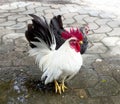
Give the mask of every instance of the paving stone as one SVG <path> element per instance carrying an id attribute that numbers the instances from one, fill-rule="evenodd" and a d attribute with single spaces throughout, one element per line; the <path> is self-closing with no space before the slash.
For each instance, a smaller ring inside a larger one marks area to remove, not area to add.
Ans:
<path id="1" fill-rule="evenodd" d="M 119 66 L 120 68 L 120 56 L 112 56 L 108 58 L 103 59 L 106 61 L 113 66 L 109 67 L 112 69 L 120 69 Z"/>
<path id="2" fill-rule="evenodd" d="M 29 2 L 16 2 L 19 8 L 25 7 L 33 3 Z"/>
<path id="3" fill-rule="evenodd" d="M 91 97 L 95 97 L 106 96 L 110 96 L 115 95 L 119 92 L 120 88 L 120 86 L 112 77 L 108 76 L 103 76 L 99 77 L 101 78 L 100 82 L 93 88 L 88 88 L 88 91 Z"/>
<path id="4" fill-rule="evenodd" d="M 87 15 L 88 14 L 88 10 L 82 9 L 81 9 L 77 12 L 80 13 L 82 15 Z"/>
<path id="5" fill-rule="evenodd" d="M 48 3 L 42 3 L 41 6 L 46 7 L 50 7 L 52 5 Z"/>
<path id="6" fill-rule="evenodd" d="M 24 52 L 28 51 L 28 48 L 26 44 L 23 48 L 23 46 L 14 46 L 14 51 L 19 52 Z"/>
<path id="7" fill-rule="evenodd" d="M 22 7 L 24 8 L 20 7 L 22 8 L 18 8 L 10 10 L 9 9 L 10 13 L 17 13 L 21 12 L 26 11 L 26 8 Z"/>
<path id="8" fill-rule="evenodd" d="M 26 23 L 22 22 L 20 23 L 18 23 L 14 25 L 7 27 L 8 29 L 19 30 L 17 29 L 22 29 L 26 27 Z"/>
<path id="9" fill-rule="evenodd" d="M 84 21 L 82 20 L 78 22 L 81 26 L 88 24 Z M 92 32 L 91 30 L 89 33 Z M 75 24 L 75 23 L 74 22 L 74 24 Z"/>
<path id="10" fill-rule="evenodd" d="M 111 28 L 106 25 L 102 25 L 96 30 L 92 30 L 96 33 L 104 33 L 112 31 L 112 28 Z"/>
<path id="11" fill-rule="evenodd" d="M 78 4 L 75 5 L 71 4 L 71 6 L 75 8 L 79 11 L 79 10 L 83 9 L 82 6 L 76 5 Z M 69 3 L 68 5 L 70 5 Z"/>
<path id="12" fill-rule="evenodd" d="M 107 23 L 110 27 L 115 28 L 120 26 L 120 21 L 118 20 L 115 20 L 111 21 Z"/>
<path id="13" fill-rule="evenodd" d="M 15 30 L 16 33 L 23 33 L 24 34 L 27 29 L 27 24 L 25 28 Z"/>
<path id="14" fill-rule="evenodd" d="M 23 66 L 28 65 L 26 66 L 32 65 L 30 66 L 35 65 L 35 59 L 34 61 L 32 57 L 23 57 L 25 58 L 13 60 L 13 65 L 16 66 Z"/>
<path id="15" fill-rule="evenodd" d="M 72 7 L 74 6 L 67 6 L 69 12 L 77 12 L 78 10 L 79 9 Z"/>
<path id="16" fill-rule="evenodd" d="M 112 76 L 113 69 L 110 67 L 112 67 L 110 63 L 106 61 L 103 60 L 101 61 L 96 62 L 96 61 L 92 64 L 94 68 L 99 75 L 106 75 L 109 76 L 107 75 Z"/>
<path id="17" fill-rule="evenodd" d="M 10 17 L 9 15 L 7 19 L 10 20 L 14 20 L 14 21 L 18 18 L 25 16 L 23 15 L 10 15 Z"/>
<path id="18" fill-rule="evenodd" d="M 74 4 L 67 3 L 66 2 L 65 7 L 75 7 L 73 8 L 78 7 L 80 7 L 78 5 Z M 67 1 L 69 0 L 65 0 Z"/>
<path id="19" fill-rule="evenodd" d="M 55 15 L 62 15 L 70 13 L 67 11 L 69 10 L 66 10 L 62 11 L 52 13 Z"/>
<path id="20" fill-rule="evenodd" d="M 90 17 L 87 15 L 79 15 L 74 17 L 76 20 L 77 21 L 83 20 L 85 17 Z"/>
<path id="21" fill-rule="evenodd" d="M 50 19 L 53 18 L 53 14 L 51 13 L 47 14 L 45 14 L 45 17 Z"/>
<path id="22" fill-rule="evenodd" d="M 112 31 L 108 33 L 106 33 L 110 36 L 120 36 L 120 28 L 114 28 L 113 31 Z"/>
<path id="23" fill-rule="evenodd" d="M 32 17 L 28 16 L 22 16 L 24 17 L 17 18 L 18 23 L 19 22 L 22 22 L 32 19 Z"/>
<path id="24" fill-rule="evenodd" d="M 13 31 L 8 29 L 0 29 L 0 38 L 4 35 L 10 33 L 14 32 Z"/>
<path id="25" fill-rule="evenodd" d="M 2 43 L 2 39 L 0 37 L 0 46 Z"/>
<path id="26" fill-rule="evenodd" d="M 46 14 L 43 12 L 38 12 L 36 13 L 35 14 L 35 15 L 40 16 L 44 16 Z"/>
<path id="27" fill-rule="evenodd" d="M 38 8 L 37 7 L 41 6 L 41 3 L 38 3 L 39 5 L 32 4 L 25 7 L 29 10 L 30 9 Z"/>
<path id="28" fill-rule="evenodd" d="M 119 51 L 120 53 L 120 46 L 116 46 L 118 47 L 109 47 L 110 49 L 110 53 L 108 54 L 113 55 L 120 55 Z"/>
<path id="29" fill-rule="evenodd" d="M 48 13 L 60 12 L 59 11 L 61 10 L 57 9 L 47 9 L 43 11 L 47 14 Z"/>
<path id="30" fill-rule="evenodd" d="M 109 47 L 109 49 L 106 53 L 102 54 L 101 53 L 101 57 L 107 58 L 113 56 L 119 56 L 120 54 L 120 46 L 114 47 L 116 46 L 111 46 L 113 47 Z"/>
<path id="31" fill-rule="evenodd" d="M 64 6 L 60 8 L 60 11 L 68 11 L 69 14 L 69 10 L 68 7 Z"/>
<path id="32" fill-rule="evenodd" d="M 100 27 L 95 23 L 88 23 L 88 25 L 90 29 L 91 30 L 98 29 Z"/>
<path id="33" fill-rule="evenodd" d="M 30 2 L 30 5 L 37 6 L 42 6 L 42 3 L 40 2 Z"/>
<path id="34" fill-rule="evenodd" d="M 67 11 L 72 13 L 77 12 L 81 9 L 81 7 L 77 5 L 66 4 L 66 5 L 60 8 L 61 10 L 62 11 L 67 10 Z"/>
<path id="35" fill-rule="evenodd" d="M 100 13 L 100 17 L 103 18 L 116 18 L 116 16 L 114 14 L 110 13 Z"/>
<path id="36" fill-rule="evenodd" d="M 2 44 L 0 47 L 0 54 L 6 53 L 10 52 L 14 50 L 14 48 L 13 44 L 6 44 L 8 45 Z"/>
<path id="37" fill-rule="evenodd" d="M 75 22 L 75 20 L 71 18 L 72 19 L 66 19 L 62 22 L 65 24 L 71 24 Z"/>
<path id="38" fill-rule="evenodd" d="M 90 10 L 89 13 L 89 15 L 94 17 L 98 17 L 98 16 L 101 11 L 97 10 Z"/>
<path id="39" fill-rule="evenodd" d="M 88 97 L 86 90 L 82 89 L 78 88 L 80 89 L 74 89 L 75 92 L 78 97 L 79 95 L 79 98 L 83 99 L 87 99 Z"/>
<path id="40" fill-rule="evenodd" d="M 4 18 L 0 18 L 0 23 L 5 22 L 7 20 Z"/>
<path id="41" fill-rule="evenodd" d="M 104 25 L 110 21 L 113 21 L 110 19 L 98 19 L 94 21 L 99 25 Z"/>
<path id="42" fill-rule="evenodd" d="M 15 3 L 10 3 L 12 4 L 7 4 L 0 6 L 0 9 L 8 9 L 6 10 L 16 9 L 17 7 L 18 6 L 13 4 Z"/>
<path id="43" fill-rule="evenodd" d="M 51 94 L 47 93 L 43 95 L 43 94 L 36 95 L 41 99 L 37 100 L 36 98 L 32 98 L 35 99 L 33 101 L 31 100 L 28 101 L 29 104 L 32 103 L 40 104 L 38 103 L 41 102 L 42 99 L 43 104 L 68 104 L 66 103 L 71 104 L 84 104 L 82 103 L 87 101 L 80 100 L 80 98 L 79 97 L 75 95 L 73 91 L 68 91 L 70 92 L 66 92 L 69 94 L 64 94 L 63 96 L 59 96 L 54 94 Z M 88 103 L 83 103 L 86 104 Z"/>
<path id="44" fill-rule="evenodd" d="M 7 39 L 14 39 L 24 36 L 24 34 L 22 33 L 9 33 L 11 34 L 7 34 L 3 36 L 3 41 L 5 41 Z"/>
<path id="45" fill-rule="evenodd" d="M 79 15 L 74 17 L 77 22 L 77 23 L 86 24 L 86 23 L 83 19 L 86 17 L 88 17 L 88 15 Z"/>
<path id="46" fill-rule="evenodd" d="M 63 17 L 67 19 L 68 18 L 72 18 L 77 15 L 79 14 L 77 13 L 70 13 L 68 14 L 64 14 Z"/>
<path id="47" fill-rule="evenodd" d="M 4 42 L 2 39 L 2 44 L 8 45 L 9 44 L 13 44 L 13 39 L 6 39 Z"/>
<path id="48" fill-rule="evenodd" d="M 69 82 L 69 86 L 71 86 L 73 88 L 81 89 L 81 88 L 85 89 L 90 87 L 94 87 L 98 81 L 98 77 L 96 73 L 96 72 L 91 69 L 81 69 L 79 73 L 76 75 L 74 79 Z"/>
<path id="49" fill-rule="evenodd" d="M 5 29 L 5 27 L 0 27 L 0 29 Z"/>
<path id="50" fill-rule="evenodd" d="M 10 12 L 6 13 L 2 14 L 4 13 L 0 13 L 0 18 L 6 18 L 7 16 L 14 15 L 14 13 L 8 13 Z"/>
<path id="51" fill-rule="evenodd" d="M 120 46 L 120 42 L 119 40 L 116 44 L 116 45 Z"/>
<path id="52" fill-rule="evenodd" d="M 15 51 L 11 51 L 6 53 L 5 52 L 1 54 L 0 55 L 0 59 L 1 61 L 4 60 L 2 61 L 7 60 L 5 61 L 10 60 L 11 61 L 15 60 L 19 59 L 18 60 L 23 58 L 24 57 L 28 57 L 28 53 L 26 52 L 21 52 Z M 11 46 L 12 48 L 14 47 L 12 46 Z M 6 46 L 8 45 L 3 45 Z M 5 49 L 5 48 L 4 47 L 4 49 Z M 12 66 L 11 65 L 11 67 L 12 67 Z"/>
<path id="53" fill-rule="evenodd" d="M 88 10 L 89 11 L 93 10 L 93 8 L 91 8 L 88 6 L 81 6 L 84 10 Z"/>
<path id="54" fill-rule="evenodd" d="M 37 76 L 41 74 L 37 74 L 37 73 L 40 73 L 40 71 L 36 67 L 33 66 L 30 66 L 30 67 L 13 67 L 13 66 L 12 67 L 3 67 L 3 68 L 1 68 L 1 70 L 0 70 L 0 79 L 2 79 L 4 81 L 6 80 L 6 81 L 9 81 L 12 80 L 14 78 L 16 79 L 16 78 L 19 78 L 20 75 L 21 77 L 26 78 L 26 77 L 29 76 L 29 73 L 31 73 L 32 71 L 34 71 L 33 73 L 33 75 L 37 75 Z M 26 75 L 24 72 L 29 71 L 27 72 L 28 74 L 26 77 L 25 76 Z M 35 71 L 33 69 L 35 69 Z M 22 76 L 21 74 L 23 74 Z M 22 83 L 20 82 L 20 83 Z M 36 69 L 37 69 L 37 70 Z M 22 79 L 22 78 L 21 79 Z M 12 87 L 12 86 L 11 86 Z M 22 88 L 23 88 L 23 87 Z"/>
<path id="55" fill-rule="evenodd" d="M 120 104 L 120 95 L 116 96 L 112 96 L 111 98 L 114 103 L 115 104 Z"/>
<path id="56" fill-rule="evenodd" d="M 84 25 L 83 24 L 74 22 L 72 25 L 66 25 L 66 27 L 64 25 L 64 28 L 67 28 L 70 29 L 71 27 L 76 28 L 83 27 Z M 69 27 L 68 27 L 68 26 L 69 26 Z"/>
<path id="57" fill-rule="evenodd" d="M 33 9 L 28 9 L 30 10 L 26 10 L 23 12 L 19 12 L 19 14 L 28 14 L 26 15 L 31 14 L 35 14 L 35 10 Z"/>
<path id="58" fill-rule="evenodd" d="M 0 24 L 1 27 L 10 26 L 16 24 L 16 22 L 14 21 L 7 21 Z"/>
<path id="59" fill-rule="evenodd" d="M 13 2 L 7 5 L 11 6 L 17 6 L 21 4 L 21 2 Z"/>
<path id="60" fill-rule="evenodd" d="M 94 61 L 100 57 L 96 54 L 84 54 L 82 55 L 83 59 L 83 65 L 82 66 L 87 69 L 92 68 L 94 67 L 91 66 Z M 86 62 L 86 60 L 87 60 L 87 61 Z"/>
<path id="61" fill-rule="evenodd" d="M 120 42 L 120 38 L 118 37 L 106 37 L 101 41 L 107 46 L 116 46 L 116 44 L 119 40 Z"/>
<path id="62" fill-rule="evenodd" d="M 52 9 L 49 7 L 44 7 L 40 6 L 40 7 L 35 8 L 35 11 L 39 12 L 43 12 L 43 10 Z"/>
<path id="63" fill-rule="evenodd" d="M 96 17 L 85 17 L 84 20 L 88 23 L 92 23 L 97 19 L 99 18 Z"/>
<path id="64" fill-rule="evenodd" d="M 9 13 L 9 10 L 0 9 L 0 13 Z"/>
<path id="65" fill-rule="evenodd" d="M 93 53 L 91 54 L 96 53 L 104 53 L 108 50 L 107 49 L 102 43 L 93 43 L 93 46 L 91 48 L 87 49 L 87 52 L 85 53 Z"/>
<path id="66" fill-rule="evenodd" d="M 112 98 L 106 97 L 102 97 L 101 100 L 102 104 L 114 104 L 112 100 L 110 99 Z"/>
<path id="67" fill-rule="evenodd" d="M 23 37 L 15 39 L 15 45 L 17 46 L 21 46 L 25 47 L 27 43 L 27 41 L 25 37 Z"/>
<path id="68" fill-rule="evenodd" d="M 0 67 L 5 67 L 12 66 L 12 61 L 10 60 L 5 61 L 7 60 L 4 61 L 2 60 L 3 61 L 0 60 Z"/>
<path id="69" fill-rule="evenodd" d="M 113 71 L 113 76 L 116 81 L 119 82 L 120 85 L 120 66 L 116 65 L 116 66 Z M 115 65 L 114 64 L 114 66 L 115 66 Z"/>
<path id="70" fill-rule="evenodd" d="M 106 34 L 91 34 L 93 35 L 89 35 L 87 36 L 90 41 L 93 42 L 100 42 L 104 37 L 108 37 L 107 36 Z"/>
<path id="71" fill-rule="evenodd" d="M 51 5 L 52 10 L 53 9 L 57 9 L 63 7 L 63 5 L 57 4 L 58 5 L 55 4 Z"/>
<path id="72" fill-rule="evenodd" d="M 92 98 L 88 99 L 88 100 L 87 104 L 102 104 L 101 100 L 98 98 Z"/>

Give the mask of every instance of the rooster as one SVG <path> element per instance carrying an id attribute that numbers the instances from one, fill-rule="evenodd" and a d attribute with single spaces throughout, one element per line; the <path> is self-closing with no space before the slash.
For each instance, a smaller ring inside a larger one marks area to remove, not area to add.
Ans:
<path id="1" fill-rule="evenodd" d="M 64 31 L 66 31 L 63 27 L 63 23 L 61 17 L 61 15 L 56 15 L 58 16 L 55 16 L 51 19 L 50 24 L 50 25 L 53 29 L 56 39 L 56 45 L 57 43 L 56 49 L 58 49 L 65 41 L 66 40 L 62 38 L 64 34 Z M 81 45 L 81 49 L 80 53 L 83 54 L 84 54 L 88 46 L 88 40 L 86 35 L 87 35 L 89 31 L 89 27 L 87 26 L 83 27 L 81 27 L 80 30 L 82 32 L 83 38 L 83 44 L 79 44 Z"/>
<path id="2" fill-rule="evenodd" d="M 64 82 L 68 81 L 76 75 L 79 71 L 82 65 L 83 61 L 82 62 L 82 57 L 80 53 L 81 49 L 80 43 L 82 43 L 84 37 L 83 36 L 82 32 L 78 29 L 72 29 L 69 31 L 64 31 L 62 37 L 64 41 L 65 42 L 61 44 L 59 48 L 56 48 L 57 44 L 56 43 L 57 41 L 55 35 L 56 35 L 54 31 L 53 27 L 48 24 L 45 17 L 41 18 L 35 15 L 31 14 L 29 15 L 33 18 L 32 20 L 32 24 L 28 24 L 28 28 L 26 32 L 25 33 L 26 38 L 28 41 L 31 48 L 29 51 L 30 56 L 34 56 L 38 65 L 40 69 L 43 73 L 41 77 L 41 80 L 44 80 L 45 85 L 50 83 L 53 82 L 54 82 L 55 86 L 55 89 L 56 93 L 60 93 L 60 94 L 66 90 L 67 88 L 64 83 Z"/>

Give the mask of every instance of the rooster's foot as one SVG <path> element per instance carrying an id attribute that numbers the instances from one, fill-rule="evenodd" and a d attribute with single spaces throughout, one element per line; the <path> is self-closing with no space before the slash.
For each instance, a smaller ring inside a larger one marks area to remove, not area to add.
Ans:
<path id="1" fill-rule="evenodd" d="M 62 92 L 66 91 L 65 90 L 66 88 L 67 90 L 67 88 L 64 83 L 64 79 L 60 85 Z"/>
<path id="2" fill-rule="evenodd" d="M 57 94 L 57 91 L 60 95 L 61 93 L 61 87 L 56 80 L 54 81 L 55 85 L 55 91 Z"/>

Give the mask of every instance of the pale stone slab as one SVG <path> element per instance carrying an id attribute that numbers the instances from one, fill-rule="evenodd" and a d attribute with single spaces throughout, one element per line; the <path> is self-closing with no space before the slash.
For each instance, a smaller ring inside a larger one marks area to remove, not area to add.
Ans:
<path id="1" fill-rule="evenodd" d="M 110 27 L 106 25 L 102 25 L 96 30 L 92 30 L 96 33 L 106 33 L 112 31 L 112 27 L 111 29 Z"/>
<path id="2" fill-rule="evenodd" d="M 120 38 L 118 37 L 106 37 L 101 41 L 107 46 L 116 46 L 116 44 L 119 40 L 120 42 Z"/>

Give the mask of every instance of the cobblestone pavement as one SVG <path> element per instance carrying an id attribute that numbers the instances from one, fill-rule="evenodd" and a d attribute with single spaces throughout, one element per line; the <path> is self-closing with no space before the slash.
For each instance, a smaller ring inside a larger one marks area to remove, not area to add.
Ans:
<path id="1" fill-rule="evenodd" d="M 120 104 L 120 21 L 117 15 L 106 12 L 100 10 L 96 10 L 93 8 L 85 5 L 79 4 L 51 4 L 36 2 L 14 2 L 10 4 L 5 4 L 0 6 L 0 73 L 1 77 L 7 76 L 11 76 L 10 72 L 6 75 L 7 74 L 2 75 L 4 70 L 11 70 L 11 72 L 17 68 L 18 70 L 31 68 L 35 69 L 34 60 L 30 57 L 28 57 L 27 50 L 29 49 L 26 39 L 25 41 L 24 33 L 26 29 L 27 24 L 31 22 L 31 18 L 27 15 L 31 13 L 38 15 L 44 15 L 48 20 L 55 15 L 60 14 L 63 16 L 64 27 L 75 26 L 82 26 L 88 24 L 91 30 L 88 36 L 89 41 L 89 48 L 83 56 L 84 60 L 84 64 L 80 72 L 68 85 L 75 91 L 66 92 L 65 95 L 58 95 L 56 96 L 49 94 L 42 95 L 36 98 L 32 97 L 36 100 L 30 102 L 29 104 L 58 104 Z M 27 104 L 26 102 L 22 104 Z M 29 72 L 33 74 L 33 72 Z M 9 103 L 4 103 L 7 104 Z"/>

